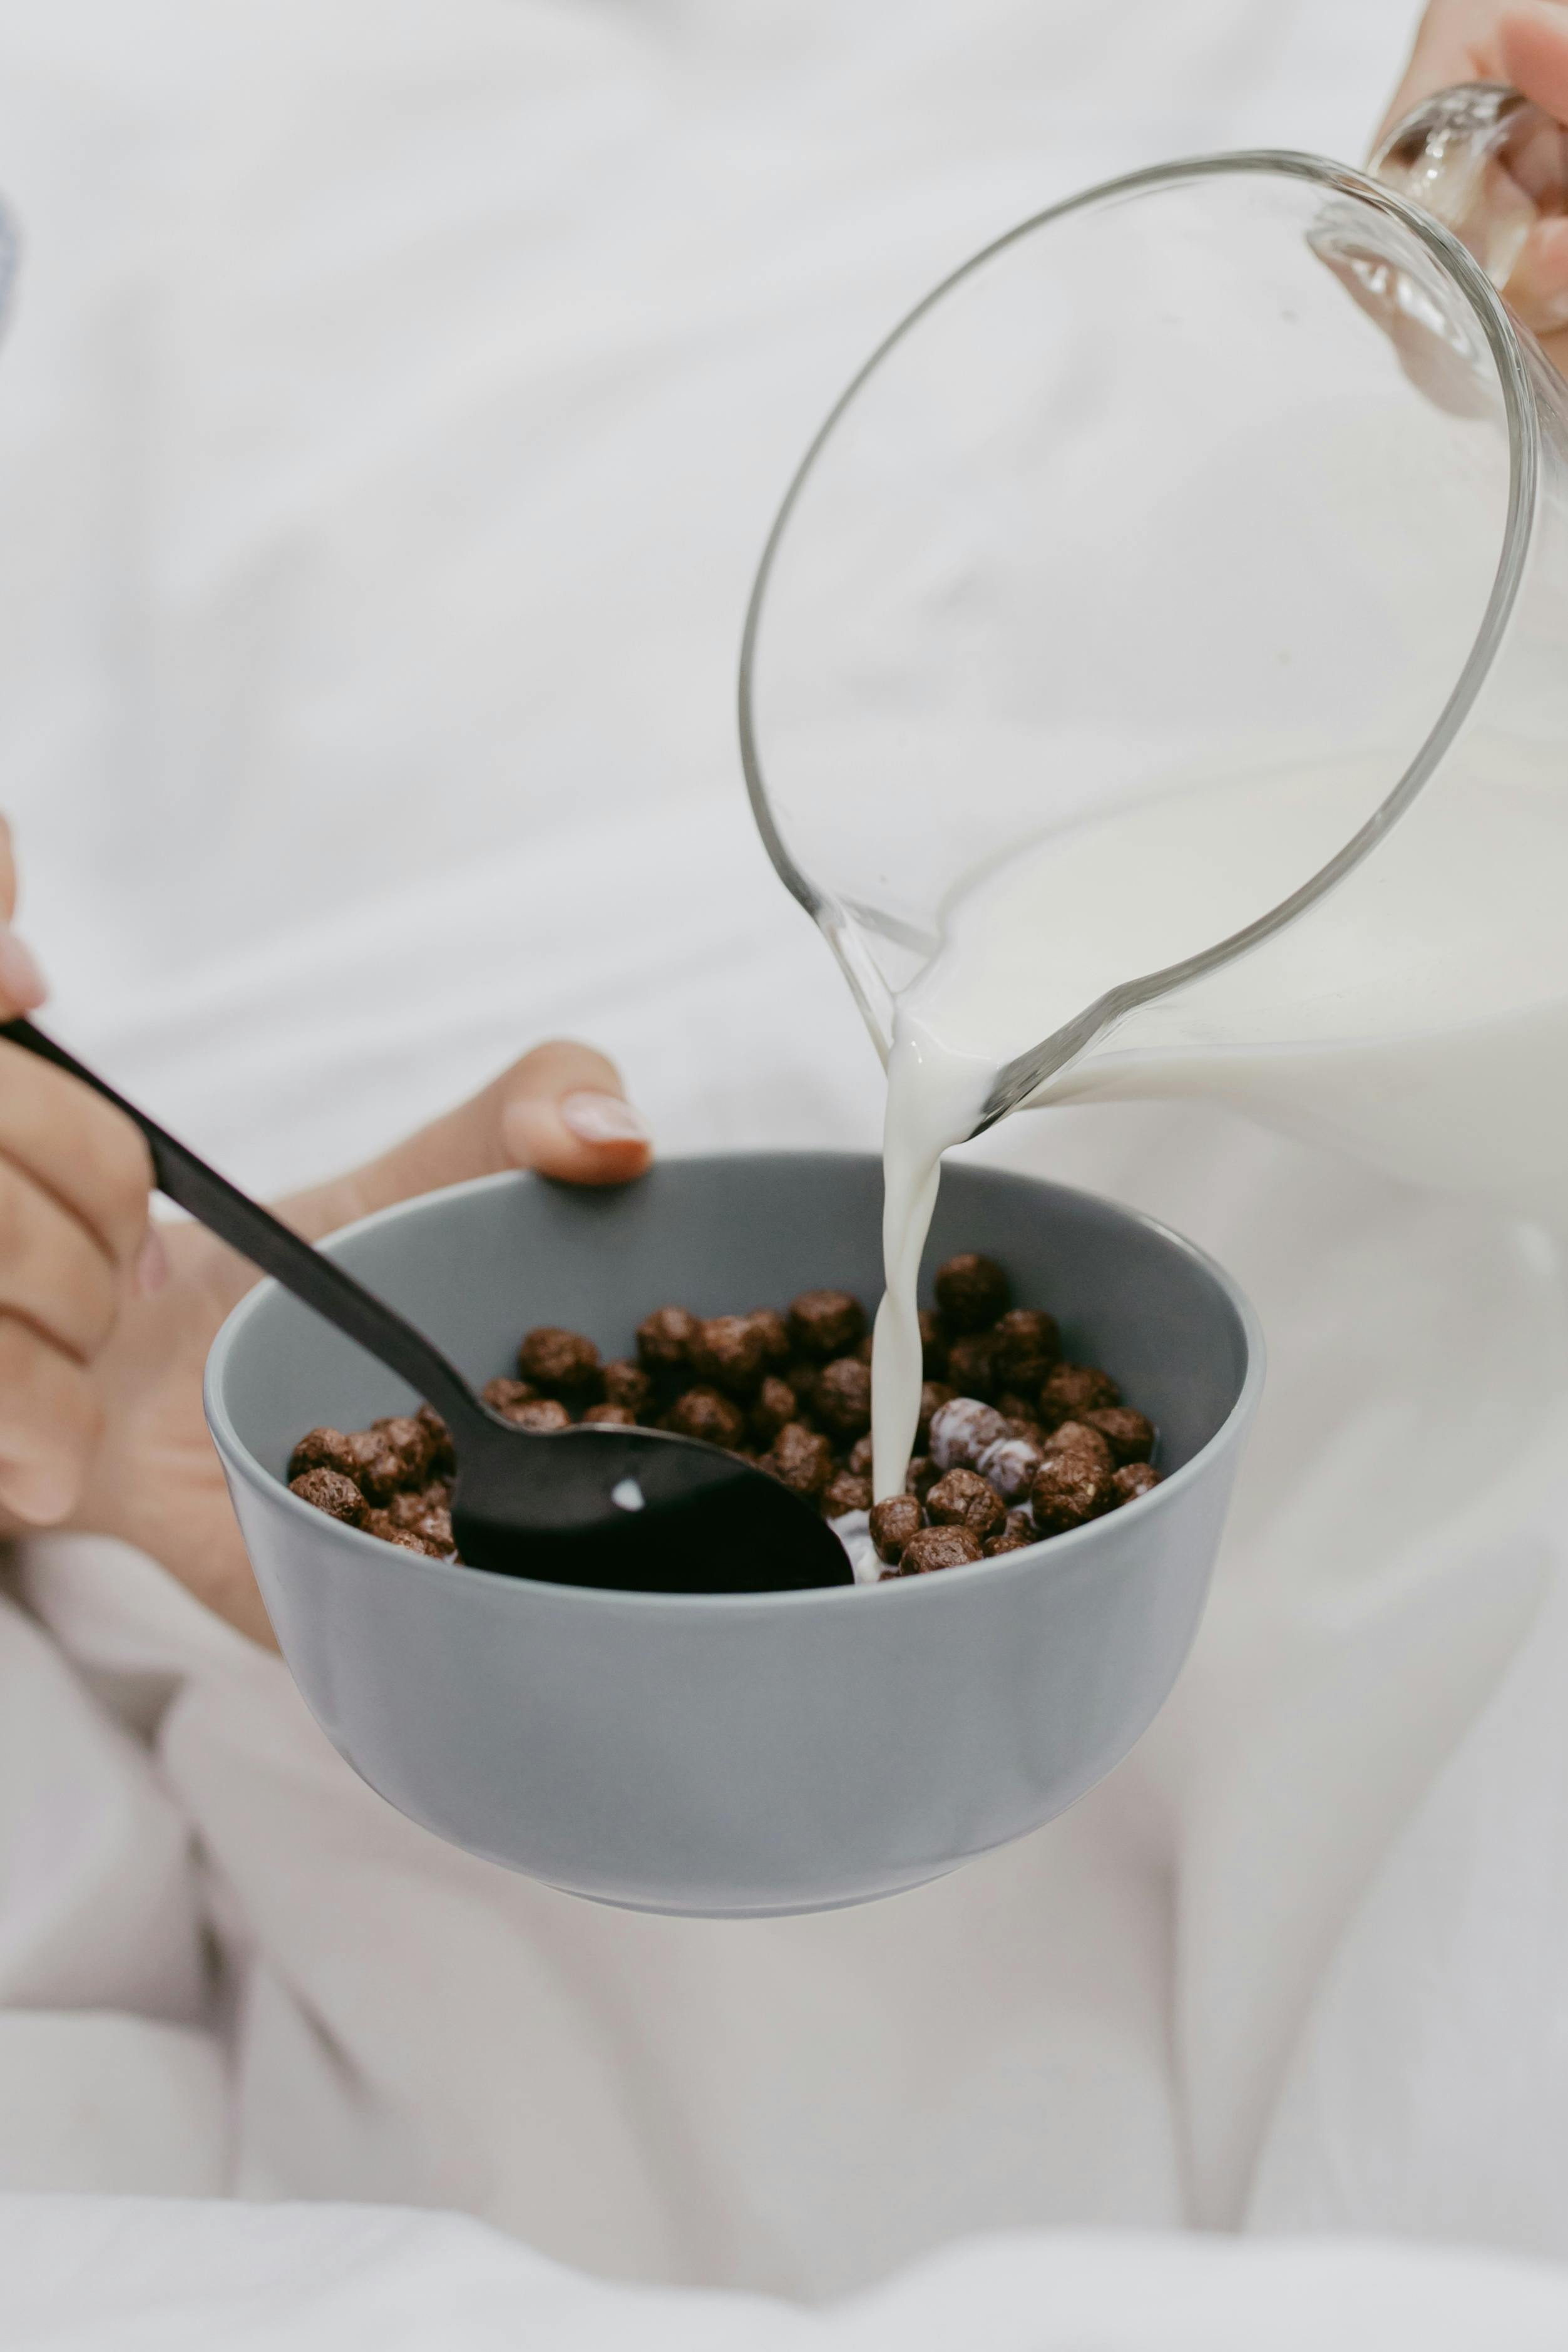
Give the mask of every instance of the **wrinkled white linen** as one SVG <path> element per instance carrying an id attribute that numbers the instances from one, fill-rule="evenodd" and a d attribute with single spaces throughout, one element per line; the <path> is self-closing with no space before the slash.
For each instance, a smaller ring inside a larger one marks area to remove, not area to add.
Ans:
<path id="1" fill-rule="evenodd" d="M 291 2352 L 400 2352 L 455 2344 L 473 2352 L 948 2352 L 955 2343 L 985 2345 L 988 2352 L 1318 2352 L 1330 2342 L 1448 2352 L 1505 2345 L 1510 2352 L 1560 2352 L 1568 2312 L 1568 2284 L 1555 2270 L 1469 2252 L 1419 2252 L 1367 2242 L 1353 2246 L 1094 2234 L 982 2240 L 925 2260 L 888 2284 L 826 2312 L 806 2312 L 756 2296 L 615 2287 L 565 2271 L 465 2219 L 353 2208 L 183 2206 L 171 2201 L 16 2200 L 0 2212 L 0 2325 L 12 2352 L 235 2352 L 286 2345 Z"/>
<path id="2" fill-rule="evenodd" d="M 1273 1366 L 1207 1624 L 1178 1693 L 1136 1756 L 1062 1822 L 939 1885 L 862 1912 L 759 1924 L 640 1919 L 573 1902 L 438 1846 L 360 1786 L 316 1733 L 284 1672 L 112 1545 L 36 1544 L 0 1616 L 0 2342 L 419 2341 L 593 2341 L 938 2340 L 1072 2346 L 1568 2341 L 1564 2275 L 1434 2253 L 1281 2245 L 1292 2231 L 1385 2232 L 1568 2258 L 1563 1887 L 1564 1282 L 1555 1245 L 1482 1208 L 1424 1196 L 1206 1110 L 1161 1107 L 1014 1121 L 982 1148 L 1146 1204 L 1218 1253 L 1260 1304 Z M 551 1029 L 593 1034 L 619 1055 L 667 1148 L 874 1140 L 881 1078 L 829 958 L 767 869 L 739 793 L 731 712 L 738 617 L 773 503 L 821 410 L 885 322 L 975 242 L 1060 192 L 1154 154 L 1257 141 L 1357 151 L 1407 31 L 1406 0 L 997 0 L 340 1 L 340 5 L 0 5 L 0 175 L 26 232 L 18 314 L 0 369 L 0 788 L 21 822 L 30 927 L 58 982 L 57 1027 L 250 1181 L 289 1181 L 374 1145 Z M 813 2301 L 857 2291 L 972 2232 L 1117 2231 L 961 2249 L 824 2321 L 767 2305 L 629 2295 L 549 2267 Z M 225 2197 L 462 2208 L 538 2252 L 455 2221 L 204 2203 Z M 36 2189 L 160 2193 L 159 2207 L 24 2199 Z M 1150 2237 L 1189 2224 L 1269 2233 L 1240 2248 Z"/>

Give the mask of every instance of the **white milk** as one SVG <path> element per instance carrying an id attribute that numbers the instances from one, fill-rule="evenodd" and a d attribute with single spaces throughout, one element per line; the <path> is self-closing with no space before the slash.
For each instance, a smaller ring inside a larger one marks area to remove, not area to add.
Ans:
<path id="1" fill-rule="evenodd" d="M 1496 1192 L 1525 1210 L 1554 1215 L 1568 1193 L 1568 795 L 1556 759 L 1495 782 L 1497 765 L 1445 773 L 1345 882 L 1276 937 L 1223 970 L 1138 1011 L 1037 1089 L 1033 1103 L 1186 1092 L 1217 1095 L 1270 1119 L 1339 1142 L 1401 1175 Z M 1287 896 L 1354 835 L 1375 803 L 1375 778 L 1323 772 L 1169 793 L 1027 847 L 960 889 L 946 911 L 941 948 L 896 1001 L 884 1139 L 886 1293 L 877 1318 L 873 1377 L 876 1497 L 900 1491 L 916 1426 L 921 1374 L 915 1287 L 945 1149 L 972 1136 L 999 1069 L 1080 1014 L 1107 989 L 1214 945 Z"/>

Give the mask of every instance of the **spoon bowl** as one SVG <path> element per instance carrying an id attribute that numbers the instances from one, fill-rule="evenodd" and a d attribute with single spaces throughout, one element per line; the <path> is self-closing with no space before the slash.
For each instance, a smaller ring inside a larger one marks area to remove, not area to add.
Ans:
<path id="1" fill-rule="evenodd" d="M 792 1590 L 852 1581 L 848 1554 L 817 1511 L 779 1481 L 717 1447 L 665 1432 L 589 1424 L 553 1433 L 522 1429 L 486 1413 L 492 1428 L 473 1421 L 460 1428 L 452 1511 L 454 1536 L 464 1564 L 505 1575 L 644 1593 Z"/>

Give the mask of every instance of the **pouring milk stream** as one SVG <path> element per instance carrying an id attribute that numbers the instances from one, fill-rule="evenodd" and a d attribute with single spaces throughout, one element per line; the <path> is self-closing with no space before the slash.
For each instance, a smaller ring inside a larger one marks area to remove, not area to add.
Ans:
<path id="1" fill-rule="evenodd" d="M 1388 188 L 1312 157 L 1213 157 L 1138 174 L 1039 215 L 954 273 L 875 352 L 812 444 L 773 531 L 752 600 L 742 672 L 742 740 L 754 813 L 779 872 L 832 942 L 887 1064 L 883 1297 L 873 1360 L 876 1496 L 901 1489 L 917 1420 L 921 1371 L 915 1285 L 944 1153 L 1006 1108 L 1116 1096 L 1207 1092 L 1418 1180 L 1481 1187 L 1535 1214 L 1568 1210 L 1568 388 L 1506 309 L 1474 250 L 1506 276 L 1531 205 L 1568 210 L 1559 130 L 1510 92 L 1472 87 L 1432 102 L 1387 142 L 1388 173 L 1459 222 L 1465 244 Z M 1530 142 L 1529 200 L 1505 169 L 1520 141 Z"/>

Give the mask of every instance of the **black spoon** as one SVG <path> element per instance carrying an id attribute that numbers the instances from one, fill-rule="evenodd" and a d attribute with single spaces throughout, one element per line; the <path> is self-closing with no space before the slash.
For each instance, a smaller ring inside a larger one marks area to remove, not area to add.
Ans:
<path id="1" fill-rule="evenodd" d="M 451 1363 L 402 1318 L 212 1169 L 25 1018 L 0 1024 L 0 1035 L 67 1072 L 108 1099 L 133 1121 L 150 1146 L 158 1186 L 166 1196 L 400 1376 L 442 1414 L 452 1434 L 458 1465 L 451 1505 L 454 1534 L 465 1563 L 512 1576 L 634 1591 L 717 1593 L 810 1588 L 852 1580 L 845 1549 L 814 1507 L 770 1476 L 716 1447 L 664 1432 L 589 1424 L 557 1433 L 527 1432 L 489 1411 Z"/>

